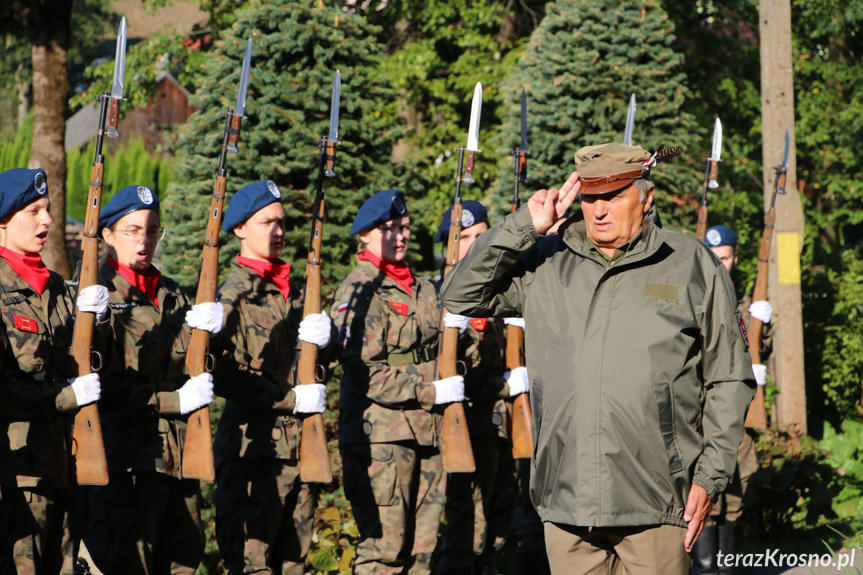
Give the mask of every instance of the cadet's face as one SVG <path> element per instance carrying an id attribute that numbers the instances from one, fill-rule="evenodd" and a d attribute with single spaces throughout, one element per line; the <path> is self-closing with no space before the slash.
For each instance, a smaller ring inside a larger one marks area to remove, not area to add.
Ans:
<path id="1" fill-rule="evenodd" d="M 468 250 L 478 236 L 489 229 L 489 224 L 486 222 L 481 222 L 470 227 L 462 229 L 459 241 L 459 260 L 463 259 L 467 253 Z"/>
<path id="2" fill-rule="evenodd" d="M 160 220 L 158 213 L 152 210 L 138 210 L 120 218 L 112 228 L 103 229 L 103 236 L 107 244 L 115 249 L 117 261 L 121 264 L 138 272 L 144 273 L 150 266 L 161 235 Z"/>
<path id="3" fill-rule="evenodd" d="M 653 198 L 653 189 L 647 193 L 643 201 L 639 201 L 639 191 L 634 184 L 627 188 L 615 192 L 593 195 L 583 195 L 581 205 L 586 226 L 586 236 L 604 252 L 611 255 L 615 249 L 635 237 L 642 226 L 644 215 L 650 208 Z"/>
<path id="4" fill-rule="evenodd" d="M 47 197 L 43 197 L 30 203 L 12 215 L 8 222 L 0 224 L 0 229 L 4 229 L 3 239 L 3 247 L 22 255 L 31 254 L 37 254 L 41 252 L 47 239 L 48 228 L 52 222 L 49 212 L 50 202 Z"/>
<path id="5" fill-rule="evenodd" d="M 713 252 L 720 260 L 726 268 L 729 273 L 731 273 L 737 263 L 738 257 L 736 250 L 733 246 L 725 245 L 710 248 Z"/>
<path id="6" fill-rule="evenodd" d="M 377 227 L 366 230 L 360 233 L 360 239 L 368 250 L 386 263 L 401 263 L 405 257 L 410 237 L 410 216 L 400 216 L 384 223 Z"/>
<path id="7" fill-rule="evenodd" d="M 245 222 L 234 228 L 234 232 L 241 241 L 241 256 L 261 261 L 266 261 L 278 258 L 282 250 L 284 237 L 285 214 L 281 203 L 275 202 L 262 208 L 254 214 Z"/>

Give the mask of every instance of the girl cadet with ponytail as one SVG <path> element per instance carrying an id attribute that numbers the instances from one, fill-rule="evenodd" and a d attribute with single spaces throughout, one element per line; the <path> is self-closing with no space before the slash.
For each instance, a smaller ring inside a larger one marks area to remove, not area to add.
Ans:
<path id="1" fill-rule="evenodd" d="M 116 193 L 100 213 L 101 232 L 110 254 L 100 271 L 100 283 L 108 287 L 112 334 L 111 360 L 104 370 L 104 385 L 100 412 L 110 479 L 108 486 L 89 487 L 89 521 L 84 539 L 94 563 L 105 574 L 194 574 L 204 552 L 205 538 L 200 518 L 201 496 L 199 480 L 183 479 L 181 457 L 187 414 L 213 401 L 212 375 L 206 373 L 190 379 L 183 372 L 185 353 L 193 327 L 216 333 L 221 329 L 223 313 L 221 304 L 211 303 L 191 306 L 177 283 L 164 275 L 151 263 L 162 235 L 158 197 L 147 186 L 129 186 Z"/>
<path id="2" fill-rule="evenodd" d="M 40 257 L 52 219 L 45 171 L 20 168 L 0 173 L 0 352 L 0 426 L 7 436 L 0 443 L 0 573 L 21 573 L 73 575 L 79 540 L 75 527 L 82 519 L 79 512 L 79 492 L 74 487 L 71 462 L 72 420 L 77 408 L 99 400 L 101 387 L 98 373 L 71 379 L 66 360 L 72 340 L 75 309 L 72 296 L 62 277 L 47 268 Z M 76 301 L 78 311 L 93 312 L 103 321 L 107 310 L 107 289 L 95 284 L 82 291 Z"/>

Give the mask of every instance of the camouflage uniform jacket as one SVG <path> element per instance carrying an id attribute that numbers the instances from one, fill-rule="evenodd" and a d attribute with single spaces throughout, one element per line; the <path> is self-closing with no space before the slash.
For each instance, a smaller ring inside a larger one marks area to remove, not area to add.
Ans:
<path id="1" fill-rule="evenodd" d="M 0 333 L 0 423 L 8 436 L 0 449 L 0 489 L 32 487 L 68 487 L 72 484 L 70 458 L 72 417 L 78 408 L 73 390 L 67 381 L 67 358 L 72 339 L 74 318 L 73 299 L 61 276 L 52 272 L 41 296 L 11 268 L 7 262 L 0 257 L 0 298 L 2 317 Z"/>
<path id="2" fill-rule="evenodd" d="M 443 411 L 435 408 L 436 359 L 441 309 L 436 290 L 428 280 L 417 279 L 412 288 L 412 295 L 368 261 L 361 261 L 336 290 L 330 312 L 338 332 L 337 347 L 343 370 L 341 382 L 339 419 L 340 443 L 381 443 L 415 439 L 420 445 L 439 445 Z M 424 358 L 415 363 L 406 360 L 392 361 L 393 354 L 405 354 L 423 350 Z"/>
<path id="3" fill-rule="evenodd" d="M 510 417 L 505 399 L 508 395 L 509 386 L 502 376 L 506 370 L 504 326 L 502 320 L 484 319 L 471 319 L 468 327 L 460 339 L 459 345 L 460 359 L 465 362 L 467 371 L 465 377 L 465 393 L 468 403 L 466 415 L 470 436 L 496 436 L 505 439 L 509 438 Z"/>
<path id="4" fill-rule="evenodd" d="M 112 333 L 112 359 L 102 376 L 102 394 L 100 410 L 107 461 L 111 471 L 154 471 L 180 478 L 182 445 L 185 434 L 186 416 L 180 416 L 178 390 L 187 380 L 184 370 L 185 352 L 192 332 L 185 325 L 185 313 L 190 307 L 189 301 L 174 281 L 162 275 L 157 285 L 158 308 L 148 296 L 108 265 L 100 273 L 100 283 L 108 288 Z"/>
<path id="5" fill-rule="evenodd" d="M 301 422 L 293 413 L 296 397 L 293 388 L 297 383 L 297 365 L 301 343 L 297 336 L 299 324 L 303 316 L 303 291 L 292 283 L 287 301 L 275 285 L 262 277 L 257 272 L 234 261 L 230 273 L 220 287 L 218 298 L 225 308 L 225 322 L 220 337 L 220 351 L 217 355 L 215 374 L 215 393 L 227 398 L 213 445 L 217 462 L 228 458 L 279 459 L 298 459 Z M 328 365 L 331 345 L 318 352 L 318 363 Z"/>

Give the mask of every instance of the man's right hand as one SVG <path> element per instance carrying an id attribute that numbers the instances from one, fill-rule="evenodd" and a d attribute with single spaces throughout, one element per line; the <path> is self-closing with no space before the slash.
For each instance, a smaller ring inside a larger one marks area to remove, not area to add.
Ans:
<path id="1" fill-rule="evenodd" d="M 546 235 L 563 217 L 579 193 L 581 185 L 579 181 L 579 175 L 574 171 L 560 189 L 552 188 L 548 190 L 538 190 L 527 202 L 533 225 L 539 235 Z"/>

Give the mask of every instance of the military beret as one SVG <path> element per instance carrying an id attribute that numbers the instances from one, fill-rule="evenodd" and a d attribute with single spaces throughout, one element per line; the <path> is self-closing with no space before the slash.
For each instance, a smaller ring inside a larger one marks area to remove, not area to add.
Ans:
<path id="1" fill-rule="evenodd" d="M 99 216 L 99 224 L 100 230 L 111 227 L 124 216 L 139 210 L 152 210 L 159 213 L 159 202 L 158 198 L 149 187 L 133 185 L 124 188 L 117 192 L 101 210 Z"/>
<path id="2" fill-rule="evenodd" d="M 489 221 L 487 211 L 485 207 L 480 202 L 472 200 L 466 200 L 462 202 L 462 210 L 461 225 L 462 229 L 467 228 L 479 223 Z M 442 221 L 434 238 L 434 242 L 440 242 L 448 237 L 452 210 L 452 205 L 445 212 Z"/>
<path id="3" fill-rule="evenodd" d="M 733 231 L 725 225 L 717 225 L 707 229 L 705 237 L 705 243 L 710 247 L 715 247 L 727 245 L 736 248 L 736 237 Z"/>
<path id="4" fill-rule="evenodd" d="M 229 232 L 246 221 L 259 210 L 272 203 L 281 202 L 281 194 L 275 183 L 270 180 L 264 180 L 244 186 L 236 192 L 224 213 L 224 218 L 222 226 L 225 231 Z"/>
<path id="5" fill-rule="evenodd" d="M 649 177 L 651 168 L 659 162 L 680 155 L 684 149 L 680 147 L 663 148 L 652 154 L 640 146 L 633 146 L 617 143 L 583 147 L 574 155 L 581 184 L 580 194 L 585 195 L 602 194 L 616 191 L 629 186 L 637 179 Z"/>
<path id="6" fill-rule="evenodd" d="M 407 209 L 403 192 L 397 189 L 390 189 L 376 193 L 363 203 L 354 220 L 350 232 L 351 236 L 401 216 L 407 215 Z"/>
<path id="7" fill-rule="evenodd" d="M 0 173 L 0 219 L 10 216 L 31 202 L 47 195 L 47 179 L 44 170 L 38 169 L 16 168 Z"/>

